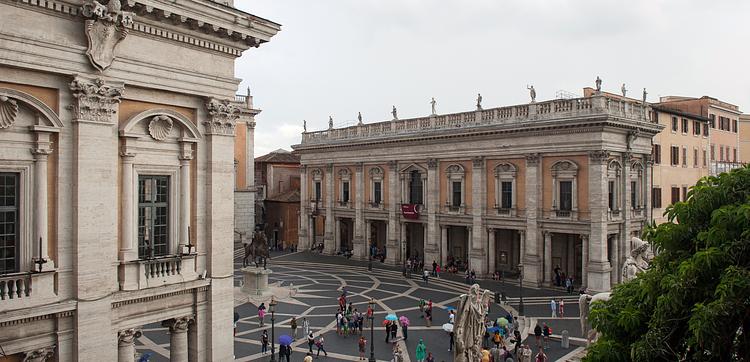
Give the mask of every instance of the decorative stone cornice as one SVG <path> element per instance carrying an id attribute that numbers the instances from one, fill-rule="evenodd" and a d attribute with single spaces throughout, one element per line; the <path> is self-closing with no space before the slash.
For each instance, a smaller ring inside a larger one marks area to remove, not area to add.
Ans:
<path id="1" fill-rule="evenodd" d="M 529 154 L 526 154 L 525 156 L 527 164 L 528 165 L 533 166 L 538 165 L 541 158 L 539 154 L 537 153 L 533 153 Z"/>
<path id="2" fill-rule="evenodd" d="M 596 163 L 605 164 L 609 161 L 609 152 L 605 150 L 594 150 L 596 151 L 590 151 L 589 153 L 590 160 Z"/>
<path id="3" fill-rule="evenodd" d="M 427 160 L 428 168 L 434 169 L 438 167 L 438 160 L 434 158 L 431 158 Z"/>
<path id="4" fill-rule="evenodd" d="M 240 115 L 241 111 L 237 105 L 227 100 L 220 100 L 211 98 L 206 105 L 209 115 L 208 120 L 203 122 L 207 134 L 218 135 L 233 136 L 236 123 Z"/>
<path id="5" fill-rule="evenodd" d="M 17 117 L 18 111 L 18 105 L 15 99 L 0 95 L 0 129 L 9 128 L 14 124 Z"/>
<path id="6" fill-rule="evenodd" d="M 364 170 L 364 163 L 362 162 L 357 162 L 355 166 L 356 166 L 356 172 L 362 173 Z"/>
<path id="7" fill-rule="evenodd" d="M 130 328 L 132 329 L 127 329 L 119 332 L 118 337 L 118 344 L 121 346 L 128 346 L 133 344 L 135 339 L 140 337 L 142 334 L 141 330 Z"/>
<path id="8" fill-rule="evenodd" d="M 88 79 L 80 77 L 76 77 L 70 84 L 71 93 L 75 98 L 70 107 L 73 112 L 73 120 L 79 122 L 87 122 L 111 124 L 115 121 L 113 117 L 116 112 L 122 96 L 124 88 L 123 83 L 112 83 L 106 82 L 100 78 L 92 79 Z"/>
<path id="9" fill-rule="evenodd" d="M 110 0 L 105 6 L 96 0 L 85 0 L 80 13 L 85 17 L 90 19 L 85 21 L 85 31 L 88 41 L 88 48 L 86 53 L 93 66 L 100 71 L 106 70 L 112 63 L 116 56 L 116 47 L 127 35 L 134 22 L 135 13 L 122 11 L 120 0 Z"/>

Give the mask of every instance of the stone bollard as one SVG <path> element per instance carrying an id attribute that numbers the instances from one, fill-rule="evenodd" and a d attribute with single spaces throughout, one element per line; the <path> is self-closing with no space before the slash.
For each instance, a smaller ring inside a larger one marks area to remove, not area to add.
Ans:
<path id="1" fill-rule="evenodd" d="M 561 336 L 561 347 L 565 349 L 567 349 L 570 347 L 569 338 L 569 333 L 567 330 L 563 330 Z"/>

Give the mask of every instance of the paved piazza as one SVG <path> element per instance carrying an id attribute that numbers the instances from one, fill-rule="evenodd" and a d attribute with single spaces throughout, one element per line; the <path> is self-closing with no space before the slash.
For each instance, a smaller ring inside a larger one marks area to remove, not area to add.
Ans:
<path id="1" fill-rule="evenodd" d="M 273 271 L 268 283 L 281 282 L 286 286 L 292 285 L 296 291 L 293 298 L 279 300 L 276 316 L 276 339 L 283 334 L 291 335 L 290 320 L 293 315 L 298 319 L 298 340 L 293 343 L 294 351 L 291 361 L 301 361 L 308 348 L 302 329 L 302 318 L 307 317 L 316 337 L 323 333 L 328 357 L 319 359 L 329 361 L 358 361 L 357 335 L 345 337 L 336 335 L 334 318 L 337 308 L 337 298 L 345 287 L 356 309 L 366 311 L 367 301 L 373 298 L 377 301 L 375 316 L 375 356 L 379 361 L 392 359 L 392 343 L 386 343 L 382 321 L 389 312 L 405 316 L 411 321 L 407 341 L 400 341 L 401 347 L 409 352 L 409 360 L 415 361 L 415 350 L 420 338 L 424 339 L 428 352 L 432 352 L 437 361 L 452 361 L 452 356 L 448 349 L 449 337 L 441 325 L 448 322 L 448 313 L 444 307 L 455 304 L 460 294 L 466 291 L 467 285 L 456 275 L 430 280 L 427 285 L 415 274 L 409 279 L 404 278 L 401 272 L 374 261 L 374 271 L 368 271 L 366 263 L 330 256 L 301 252 L 273 256 L 268 267 Z M 564 329 L 570 329 L 571 336 L 578 337 L 577 295 L 569 295 L 559 291 L 524 289 L 526 312 L 541 318 L 531 318 L 532 328 L 534 323 L 549 322 L 555 334 Z M 256 305 L 245 303 L 235 307 L 241 317 L 235 339 L 234 350 L 236 361 L 267 361 L 270 356 L 260 354 L 260 335 L 265 328 L 271 336 L 270 312 L 265 318 L 265 327 L 259 327 Z M 167 328 L 153 324 L 143 327 L 144 335 L 136 341 L 138 352 L 152 354 L 150 361 L 169 361 L 169 337 Z M 543 318 L 549 316 L 548 302 L 551 295 L 566 298 L 566 314 L 576 316 L 551 320 Z M 517 306 L 518 285 L 502 285 L 495 281 L 480 281 L 481 287 L 505 291 L 510 297 L 511 306 Z M 418 309 L 419 298 L 434 301 L 433 327 L 426 327 Z M 548 352 L 552 361 L 573 352 L 577 348 L 561 349 L 559 341 L 553 341 Z M 241 250 L 235 252 L 235 286 L 239 286 L 242 277 L 239 270 Z M 494 303 L 490 306 L 492 319 L 504 316 L 507 312 Z M 370 332 L 368 327 L 365 334 L 368 341 L 367 350 L 369 355 Z M 528 341 L 533 342 L 533 335 Z"/>

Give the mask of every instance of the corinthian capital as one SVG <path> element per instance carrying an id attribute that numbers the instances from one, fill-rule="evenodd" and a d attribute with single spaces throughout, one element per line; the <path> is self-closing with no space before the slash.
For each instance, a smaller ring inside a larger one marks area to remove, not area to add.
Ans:
<path id="1" fill-rule="evenodd" d="M 609 160 L 609 152 L 606 150 L 596 150 L 590 152 L 589 155 L 590 158 L 593 162 L 598 163 L 606 164 Z"/>
<path id="2" fill-rule="evenodd" d="M 135 339 L 140 337 L 143 333 L 139 330 L 135 329 L 127 329 L 119 332 L 118 337 L 118 343 L 121 345 L 132 345 Z"/>
<path id="3" fill-rule="evenodd" d="M 241 111 L 240 108 L 226 100 L 222 100 L 211 98 L 206 105 L 209 115 L 208 119 L 202 123 L 205 125 L 207 135 L 208 134 L 233 136 L 236 123 Z"/>
<path id="4" fill-rule="evenodd" d="M 112 116 L 116 114 L 124 89 L 124 84 L 120 82 L 106 82 L 100 78 L 91 79 L 78 76 L 70 83 L 71 94 L 75 98 L 70 108 L 73 112 L 74 121 L 113 124 L 115 121 Z"/>
<path id="5" fill-rule="evenodd" d="M 170 333 L 177 333 L 186 332 L 189 324 L 193 321 L 193 318 L 189 316 L 184 316 L 186 317 L 182 317 L 166 320 L 162 322 L 162 326 L 169 328 Z"/>

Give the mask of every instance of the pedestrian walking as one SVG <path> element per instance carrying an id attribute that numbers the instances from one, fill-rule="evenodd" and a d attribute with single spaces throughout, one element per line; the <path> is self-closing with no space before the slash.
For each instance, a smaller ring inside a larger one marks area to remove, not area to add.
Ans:
<path id="1" fill-rule="evenodd" d="M 544 352 L 542 348 L 539 348 L 539 352 L 536 354 L 535 358 L 535 362 L 547 362 L 548 360 L 548 358 Z"/>
<path id="2" fill-rule="evenodd" d="M 236 311 L 234 312 L 233 321 L 233 335 L 236 336 L 237 332 L 237 324 L 240 319 L 240 316 L 238 312 Z"/>
<path id="3" fill-rule="evenodd" d="M 302 327 L 303 329 L 304 335 L 308 335 L 310 333 L 310 329 L 309 322 L 306 318 L 307 317 L 303 317 Z"/>
<path id="4" fill-rule="evenodd" d="M 564 302 L 561 298 L 558 304 L 559 312 L 559 317 L 562 318 L 564 317 Z"/>
<path id="5" fill-rule="evenodd" d="M 296 340 L 297 338 L 297 322 L 296 317 L 292 317 L 290 324 L 292 330 L 292 334 L 293 340 Z"/>
<path id="6" fill-rule="evenodd" d="M 258 315 L 260 323 L 260 326 L 263 327 L 264 325 L 264 320 L 266 308 L 264 303 L 260 303 L 262 304 L 258 307 Z"/>
<path id="7" fill-rule="evenodd" d="M 418 306 L 419 306 L 420 314 L 420 318 L 424 318 L 424 312 L 425 306 L 426 304 L 424 299 L 420 298 Z"/>
<path id="8" fill-rule="evenodd" d="M 279 361 L 282 362 L 286 358 L 286 362 L 290 362 L 290 358 L 292 353 L 292 348 L 288 345 L 280 345 L 279 348 Z"/>
<path id="9" fill-rule="evenodd" d="M 438 265 L 436 261 L 434 260 L 432 264 L 432 270 L 433 276 L 437 277 L 437 269 Z"/>
<path id="10" fill-rule="evenodd" d="M 541 348 L 542 347 L 541 338 L 542 334 L 542 330 L 541 326 L 537 324 L 534 329 L 534 333 L 537 346 L 537 347 Z"/>
<path id="11" fill-rule="evenodd" d="M 572 293 L 572 288 L 573 290 L 572 283 L 572 277 L 568 277 L 565 282 L 565 285 L 567 293 L 570 294 Z"/>
<path id="12" fill-rule="evenodd" d="M 425 322 L 427 327 L 431 327 L 432 321 L 432 309 L 433 308 L 429 307 L 425 310 Z"/>
<path id="13" fill-rule="evenodd" d="M 397 334 L 398 328 L 398 326 L 396 322 L 393 322 L 390 327 L 390 329 L 391 339 L 395 342 Z"/>
<path id="14" fill-rule="evenodd" d="M 366 338 L 365 340 L 364 336 L 360 336 L 358 343 L 359 355 L 359 360 L 365 360 L 366 342 L 367 344 Z"/>
<path id="15" fill-rule="evenodd" d="M 315 344 L 315 340 L 312 332 L 309 332 L 307 338 L 307 340 L 309 348 L 309 354 L 311 355 L 313 352 L 313 345 Z"/>
<path id="16" fill-rule="evenodd" d="M 342 323 L 343 315 L 340 310 L 336 315 L 336 320 L 337 334 L 340 335 L 341 335 L 342 331 Z"/>
<path id="17" fill-rule="evenodd" d="M 384 325 L 385 331 L 385 342 L 387 343 L 389 342 L 390 332 L 390 326 L 391 322 L 389 322 Z"/>
<path id="18" fill-rule="evenodd" d="M 269 342 L 267 330 L 264 330 L 261 337 L 261 350 L 262 354 L 266 354 L 268 351 L 268 344 Z"/>
<path id="19" fill-rule="evenodd" d="M 324 339 L 323 335 L 320 335 L 317 342 L 316 341 L 317 351 L 317 355 L 315 356 L 319 357 L 320 352 L 323 351 L 325 356 L 327 356 L 327 353 L 325 349 L 324 348 Z"/>
<path id="20" fill-rule="evenodd" d="M 372 323 L 373 319 L 374 312 L 372 306 L 368 306 L 368 308 L 366 314 L 367 323 L 367 327 L 370 327 L 370 323 Z"/>
<path id="21" fill-rule="evenodd" d="M 426 357 L 425 362 L 435 362 L 435 360 L 432 354 L 432 352 L 428 352 L 427 359 Z"/>
<path id="22" fill-rule="evenodd" d="M 402 333 L 404 341 L 406 341 L 408 338 L 408 325 L 404 323 L 401 324 Z"/>
<path id="23" fill-rule="evenodd" d="M 454 324 L 455 320 L 455 314 L 453 310 L 450 310 L 449 313 L 449 322 L 450 324 Z"/>
<path id="24" fill-rule="evenodd" d="M 423 272 L 423 276 L 422 278 L 425 283 L 425 285 L 428 285 L 429 273 L 429 271 L 425 269 Z"/>
<path id="25" fill-rule="evenodd" d="M 544 349 L 549 349 L 549 339 L 551 334 L 551 330 L 549 327 L 545 322 L 542 329 L 544 338 Z"/>
<path id="26" fill-rule="evenodd" d="M 441 266 L 439 265 L 437 265 L 436 272 L 436 278 L 439 278 L 440 276 L 441 270 Z"/>
<path id="27" fill-rule="evenodd" d="M 519 347 L 521 346 L 522 342 L 522 337 L 520 331 L 516 329 L 514 332 L 514 338 L 511 342 L 515 342 L 513 355 L 518 359 L 518 355 Z"/>
<path id="28" fill-rule="evenodd" d="M 454 342 L 454 333 L 452 330 L 449 334 L 449 346 L 448 350 L 449 352 L 453 350 L 452 349 Z"/>
<path id="29" fill-rule="evenodd" d="M 420 340 L 417 346 L 416 345 L 416 350 L 415 354 L 417 362 L 424 362 L 426 357 L 426 347 L 423 341 L 423 339 L 420 339 Z"/>
<path id="30" fill-rule="evenodd" d="M 555 300 L 553 298 L 550 302 L 551 314 L 552 319 L 557 317 L 557 304 Z"/>

